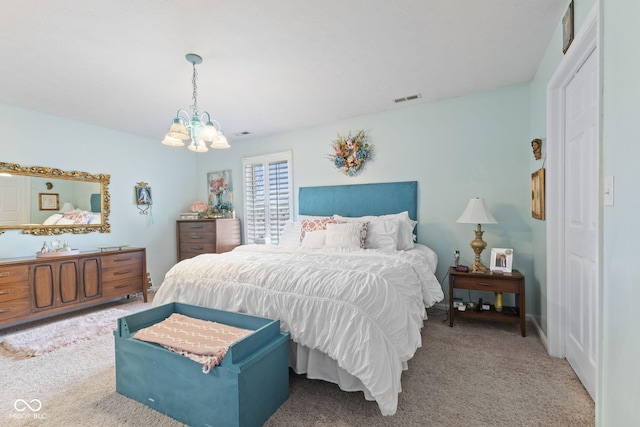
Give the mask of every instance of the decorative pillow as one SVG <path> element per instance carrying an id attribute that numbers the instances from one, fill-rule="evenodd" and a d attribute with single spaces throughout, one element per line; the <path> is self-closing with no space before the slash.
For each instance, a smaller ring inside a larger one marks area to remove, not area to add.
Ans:
<path id="1" fill-rule="evenodd" d="M 336 223 L 337 221 L 331 217 L 322 217 L 324 218 L 312 219 L 306 219 L 302 221 L 300 240 L 303 241 L 306 233 L 312 231 L 322 230 L 326 230 L 326 224 L 331 223 Z"/>
<path id="2" fill-rule="evenodd" d="M 359 221 L 368 221 L 372 224 L 382 221 L 397 220 L 398 222 L 397 239 L 397 250 L 406 250 L 414 248 L 414 236 L 413 231 L 417 222 L 410 219 L 407 210 L 401 213 L 376 216 L 350 217 L 343 217 L 339 215 L 335 215 L 332 217 L 338 221 L 346 221 L 350 222 Z M 373 234 L 374 242 L 378 230 L 372 230 L 370 224 L 369 231 L 369 235 L 368 240 L 371 241 L 371 234 Z M 382 249 L 390 249 L 391 247 L 389 242 L 387 239 L 382 245 Z M 377 249 L 378 244 L 370 242 L 368 247 Z M 385 224 L 385 228 L 389 227 Z"/>
<path id="3" fill-rule="evenodd" d="M 364 248 L 365 241 L 368 225 L 368 223 L 354 222 L 345 222 L 343 223 L 327 224 L 325 247 L 330 248 L 359 249 Z"/>
<path id="4" fill-rule="evenodd" d="M 77 210 L 73 210 L 64 214 L 62 218 L 73 221 L 73 224 L 86 224 L 89 222 L 91 214 L 86 211 Z"/>
<path id="5" fill-rule="evenodd" d="M 279 246 L 294 247 L 300 246 L 301 242 L 300 238 L 301 234 L 301 228 L 302 226 L 300 222 L 290 222 L 286 223 L 280 236 L 279 242 Z"/>
<path id="6" fill-rule="evenodd" d="M 314 231 L 308 231 L 302 241 L 301 246 L 305 248 L 316 249 L 322 249 L 325 245 L 325 241 L 327 230 L 316 230 Z"/>

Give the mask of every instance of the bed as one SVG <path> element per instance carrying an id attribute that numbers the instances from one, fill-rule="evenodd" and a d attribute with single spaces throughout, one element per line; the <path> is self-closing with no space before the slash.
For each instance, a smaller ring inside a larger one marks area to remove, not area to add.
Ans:
<path id="1" fill-rule="evenodd" d="M 154 305 L 179 302 L 244 313 L 280 320 L 282 330 L 291 334 L 289 365 L 296 373 L 336 383 L 345 391 L 362 391 L 366 399 L 376 401 L 383 415 L 395 415 L 401 384 L 401 375 L 418 348 L 422 345 L 420 331 L 426 318 L 426 309 L 445 298 L 435 275 L 437 256 L 429 247 L 414 242 L 417 213 L 417 181 L 404 182 L 299 188 L 299 220 L 286 226 L 279 245 L 244 245 L 224 254 L 205 254 L 179 262 L 168 272 L 153 301 Z"/>

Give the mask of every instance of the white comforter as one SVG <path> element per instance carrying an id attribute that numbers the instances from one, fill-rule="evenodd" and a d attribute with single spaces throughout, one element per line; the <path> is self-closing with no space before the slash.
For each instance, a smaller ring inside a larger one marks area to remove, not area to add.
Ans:
<path id="1" fill-rule="evenodd" d="M 417 244 L 413 250 L 393 252 L 370 250 L 355 251 L 315 250 L 258 245 L 245 245 L 225 254 L 206 254 L 177 263 L 167 274 L 153 301 L 154 306 L 175 301 L 250 314 L 280 320 L 282 330 L 290 333 L 292 340 L 309 348 L 321 351 L 337 361 L 338 365 L 363 383 L 378 404 L 383 415 L 393 415 L 396 411 L 398 394 L 401 390 L 400 379 L 403 367 L 421 345 L 420 332 L 428 307 L 443 299 L 442 289 L 434 275 L 437 259 L 436 254 L 425 246 Z"/>

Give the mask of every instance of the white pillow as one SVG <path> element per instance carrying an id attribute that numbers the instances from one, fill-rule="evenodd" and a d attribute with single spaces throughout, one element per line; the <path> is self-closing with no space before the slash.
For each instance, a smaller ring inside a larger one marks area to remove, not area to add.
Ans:
<path id="1" fill-rule="evenodd" d="M 377 249 L 395 251 L 398 249 L 398 235 L 400 224 L 400 220 L 396 219 L 385 220 L 381 219 L 380 220 L 372 221 L 369 224 L 365 245 L 365 248 L 370 249 Z"/>
<path id="2" fill-rule="evenodd" d="M 300 246 L 300 242 L 301 228 L 302 226 L 300 222 L 289 222 L 285 224 L 279 240 L 279 246 L 294 247 Z"/>
<path id="3" fill-rule="evenodd" d="M 54 214 L 50 216 L 43 222 L 43 225 L 52 225 L 57 223 L 63 216 L 63 214 Z"/>
<path id="4" fill-rule="evenodd" d="M 408 211 L 406 211 L 396 214 L 383 215 L 381 218 L 386 219 L 400 219 L 400 225 L 398 235 L 398 250 L 408 250 L 414 248 L 415 235 L 412 233 L 418 221 L 414 221 L 409 218 Z"/>
<path id="5" fill-rule="evenodd" d="M 364 240 L 363 229 L 366 229 L 366 223 L 356 222 L 347 222 L 334 224 L 330 223 L 326 224 L 326 232 L 325 247 L 330 248 L 357 249 L 361 249 L 364 244 Z"/>
<path id="6" fill-rule="evenodd" d="M 324 247 L 325 243 L 326 230 L 317 230 L 311 231 L 306 232 L 301 244 L 302 247 L 314 249 L 320 249 Z"/>
<path id="7" fill-rule="evenodd" d="M 399 221 L 397 241 L 397 250 L 406 250 L 413 249 L 415 238 L 413 231 L 417 222 L 410 219 L 407 210 L 401 213 L 378 216 L 350 217 L 343 217 L 339 215 L 333 215 L 333 218 L 338 221 L 354 222 L 355 221 L 368 221 L 372 224 L 375 222 L 382 220 L 395 220 Z M 388 243 L 384 245 L 388 249 Z"/>

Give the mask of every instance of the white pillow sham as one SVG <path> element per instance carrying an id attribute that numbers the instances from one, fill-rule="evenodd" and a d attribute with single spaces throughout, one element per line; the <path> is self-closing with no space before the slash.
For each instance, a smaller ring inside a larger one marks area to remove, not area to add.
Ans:
<path id="1" fill-rule="evenodd" d="M 389 230 L 393 228 L 393 224 L 386 224 L 379 226 L 378 222 L 383 221 L 397 221 L 398 223 L 396 250 L 406 250 L 413 249 L 414 245 L 414 236 L 413 231 L 417 222 L 410 219 L 407 210 L 401 213 L 376 216 L 350 217 L 345 217 L 338 215 L 333 215 L 333 218 L 338 221 L 353 222 L 362 222 L 366 221 L 370 222 L 369 230 L 367 234 L 368 243 L 365 247 L 373 249 L 385 249 L 392 250 L 392 243 L 388 240 L 391 238 Z M 383 235 L 378 234 L 382 231 Z"/>
<path id="2" fill-rule="evenodd" d="M 343 222 L 345 223 L 326 224 L 326 230 L 325 247 L 330 248 L 355 249 L 359 249 L 363 248 L 366 235 L 366 231 L 367 223 L 355 222 Z"/>
<path id="3" fill-rule="evenodd" d="M 302 224 L 299 222 L 289 222 L 285 224 L 279 240 L 279 246 L 288 247 L 296 247 L 300 246 L 301 242 L 300 238 L 301 234 Z"/>

